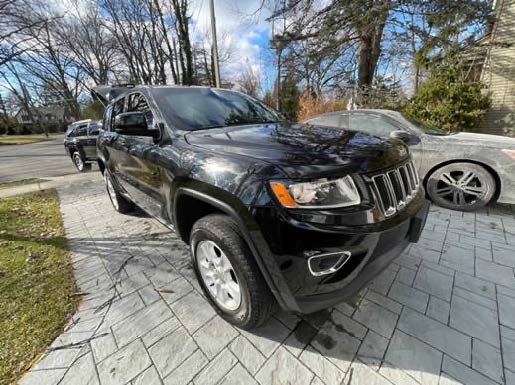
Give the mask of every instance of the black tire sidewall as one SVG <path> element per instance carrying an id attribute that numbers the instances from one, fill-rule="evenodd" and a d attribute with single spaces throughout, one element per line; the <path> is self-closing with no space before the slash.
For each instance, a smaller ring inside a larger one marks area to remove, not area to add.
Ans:
<path id="1" fill-rule="evenodd" d="M 193 229 L 190 240 L 193 268 L 203 292 L 215 309 L 219 315 L 233 324 L 238 325 L 244 325 L 249 317 L 252 310 L 251 303 L 251 298 L 247 281 L 243 271 L 244 271 L 238 259 L 233 255 L 236 253 L 246 254 L 246 250 L 235 250 L 237 242 L 232 245 L 225 241 L 224 237 L 215 229 L 210 230 L 203 228 Z M 210 240 L 216 243 L 223 251 L 232 264 L 239 283 L 242 296 L 240 305 L 237 310 L 232 311 L 221 309 L 205 285 L 198 268 L 196 252 L 195 251 L 199 242 L 204 240 Z M 232 229 L 228 225 L 226 231 L 230 231 L 235 238 L 241 236 Z"/>
<path id="2" fill-rule="evenodd" d="M 495 194 L 496 188 L 496 181 L 489 171 L 482 166 L 474 163 L 459 162 L 453 163 L 441 167 L 431 173 L 427 180 L 426 186 L 428 195 L 433 202 L 439 206 L 453 210 L 466 211 L 473 211 L 483 207 L 491 202 Z M 488 191 L 484 198 L 475 202 L 474 204 L 468 205 L 456 206 L 446 200 L 439 197 L 434 194 L 438 181 L 440 175 L 445 172 L 448 172 L 454 169 L 461 169 L 459 168 L 472 170 L 481 176 L 487 187 Z"/>

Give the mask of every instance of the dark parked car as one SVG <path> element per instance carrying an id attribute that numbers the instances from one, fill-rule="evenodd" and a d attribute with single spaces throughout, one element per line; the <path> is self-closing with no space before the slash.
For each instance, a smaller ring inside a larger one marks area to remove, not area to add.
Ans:
<path id="1" fill-rule="evenodd" d="M 101 122 L 89 119 L 87 120 L 78 121 L 69 125 L 65 134 L 64 144 L 67 155 L 70 156 L 79 173 L 91 168 L 91 163 L 97 160 L 96 142 L 101 126 Z"/>
<path id="2" fill-rule="evenodd" d="M 97 94 L 107 106 L 101 132 L 97 141 L 99 166 L 104 175 L 108 193 L 115 209 L 124 214 L 136 204 L 172 228 L 190 246 L 193 266 L 201 286 L 212 305 L 226 320 L 242 328 L 253 328 L 266 320 L 275 300 L 283 309 L 307 313 L 331 306 L 351 296 L 389 265 L 409 243 L 417 241 L 425 223 L 428 207 L 407 147 L 403 142 L 395 139 L 384 139 L 353 131 L 294 124 L 284 120 L 281 115 L 257 100 L 235 91 L 197 87 L 140 86 L 132 88 L 97 87 Z"/>
<path id="3" fill-rule="evenodd" d="M 439 205 L 451 209 L 469 211 L 478 209 L 495 200 L 501 203 L 515 203 L 515 138 L 475 133 L 458 133 L 450 134 L 435 127 L 431 127 L 408 119 L 398 112 L 389 110 L 363 110 L 344 111 L 325 114 L 309 119 L 305 123 L 345 129 L 358 130 L 381 137 L 395 137 L 403 140 L 409 144 L 412 155 L 429 197 Z"/>

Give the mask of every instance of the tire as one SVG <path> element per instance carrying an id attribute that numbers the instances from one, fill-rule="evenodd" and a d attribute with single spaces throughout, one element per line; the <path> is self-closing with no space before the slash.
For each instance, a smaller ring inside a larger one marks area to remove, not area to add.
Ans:
<path id="1" fill-rule="evenodd" d="M 258 327 L 267 321 L 275 301 L 255 262 L 251 253 L 238 228 L 237 224 L 228 216 L 221 214 L 212 214 L 198 220 L 193 226 L 190 238 L 190 245 L 192 252 L 192 260 L 195 273 L 202 289 L 212 305 L 220 316 L 230 323 L 240 328 L 249 330 Z M 221 269 L 228 268 L 225 273 L 217 272 L 218 276 L 225 280 L 219 288 L 221 294 L 217 296 L 213 293 L 217 288 L 216 277 L 206 278 L 206 270 L 213 271 L 214 267 L 205 267 L 209 263 L 206 257 L 206 251 L 212 248 L 217 256 L 213 258 L 214 263 L 221 261 Z M 228 299 L 224 302 L 221 298 L 224 290 Z M 230 266 L 223 262 L 225 256 Z M 238 299 L 238 292 L 235 285 L 239 286 L 239 302 Z M 232 290 L 222 289 L 224 285 Z"/>
<path id="2" fill-rule="evenodd" d="M 483 207 L 491 202 L 495 194 L 497 185 L 495 180 L 491 173 L 482 166 L 474 163 L 464 162 L 457 162 L 442 166 L 429 175 L 426 185 L 428 195 L 433 202 L 438 205 L 448 209 L 464 211 L 473 211 Z"/>
<path id="3" fill-rule="evenodd" d="M 74 151 L 72 155 L 72 161 L 79 172 L 85 172 L 88 168 L 86 163 L 85 162 L 85 161 L 81 155 L 78 151 Z"/>
<path id="4" fill-rule="evenodd" d="M 133 211 L 135 208 L 135 204 L 131 201 L 122 196 L 116 189 L 114 184 L 112 178 L 111 174 L 105 169 L 104 175 L 104 179 L 106 187 L 107 192 L 113 207 L 116 211 L 122 214 L 126 214 Z"/>

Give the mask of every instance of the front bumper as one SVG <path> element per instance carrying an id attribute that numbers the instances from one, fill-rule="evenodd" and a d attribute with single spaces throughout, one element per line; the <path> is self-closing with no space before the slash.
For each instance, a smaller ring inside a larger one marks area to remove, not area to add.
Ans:
<path id="1" fill-rule="evenodd" d="M 430 203 L 422 198 L 411 207 L 410 211 L 387 226 L 383 224 L 370 231 L 363 231 L 363 226 L 356 226 L 356 231 L 352 231 L 349 227 L 338 231 L 334 228 L 329 231 L 318 231 L 314 228 L 302 229 L 287 223 L 278 224 L 274 229 L 280 233 L 276 240 L 268 238 L 267 242 L 271 247 L 271 255 L 265 261 L 278 289 L 274 293 L 285 310 L 296 311 L 302 313 L 311 313 L 334 305 L 354 295 L 364 286 L 379 274 L 412 242 L 417 242 L 424 227 Z M 307 260 L 314 253 L 339 252 L 350 252 L 351 258 L 338 271 L 322 276 L 315 276 L 309 271 Z M 279 237 L 283 241 L 277 245 Z"/>

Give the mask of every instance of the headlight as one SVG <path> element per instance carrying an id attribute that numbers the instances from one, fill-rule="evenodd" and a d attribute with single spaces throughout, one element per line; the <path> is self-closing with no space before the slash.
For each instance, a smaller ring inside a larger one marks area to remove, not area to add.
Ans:
<path id="1" fill-rule="evenodd" d="M 329 180 L 325 178 L 310 182 L 296 183 L 287 185 L 281 182 L 276 181 L 270 182 L 271 187 L 275 195 L 282 205 L 289 208 L 319 208 L 317 209 L 343 207 L 359 204 L 361 202 L 359 193 L 351 176 L 347 176 L 334 180 Z"/>

